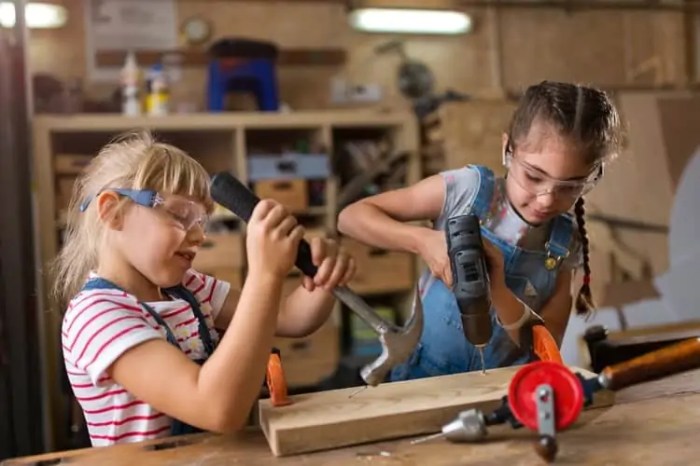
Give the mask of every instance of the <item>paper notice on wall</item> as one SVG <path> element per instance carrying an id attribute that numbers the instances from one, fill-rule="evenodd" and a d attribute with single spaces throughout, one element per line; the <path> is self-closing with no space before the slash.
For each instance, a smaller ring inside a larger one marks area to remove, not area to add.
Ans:
<path id="1" fill-rule="evenodd" d="M 175 0 L 87 0 L 86 5 L 86 40 L 88 73 L 91 80 L 102 81 L 115 79 L 118 75 L 118 68 L 97 68 L 96 54 L 101 51 L 112 50 L 171 50 L 177 48 L 177 12 Z"/>

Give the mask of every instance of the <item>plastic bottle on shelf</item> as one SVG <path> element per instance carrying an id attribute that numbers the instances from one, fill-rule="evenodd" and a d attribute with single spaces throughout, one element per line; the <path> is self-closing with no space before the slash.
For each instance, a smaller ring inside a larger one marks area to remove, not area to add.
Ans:
<path id="1" fill-rule="evenodd" d="M 136 116 L 141 115 L 142 111 L 141 107 L 139 81 L 140 75 L 140 71 L 133 51 L 129 51 L 126 58 L 125 63 L 121 71 L 122 103 L 122 114 L 129 116 Z"/>
<path id="2" fill-rule="evenodd" d="M 170 100 L 168 80 L 164 72 L 162 64 L 159 63 L 152 66 L 148 74 L 147 88 L 148 92 L 146 99 L 147 114 L 150 116 L 156 116 L 167 115 L 169 112 L 169 106 Z"/>

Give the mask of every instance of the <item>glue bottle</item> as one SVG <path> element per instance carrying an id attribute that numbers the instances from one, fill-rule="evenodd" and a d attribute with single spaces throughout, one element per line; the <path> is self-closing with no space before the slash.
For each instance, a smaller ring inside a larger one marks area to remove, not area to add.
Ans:
<path id="1" fill-rule="evenodd" d="M 122 114 L 130 116 L 137 116 L 141 114 L 141 108 L 139 82 L 139 69 L 134 52 L 129 50 L 126 58 L 125 63 L 121 71 L 122 103 Z"/>

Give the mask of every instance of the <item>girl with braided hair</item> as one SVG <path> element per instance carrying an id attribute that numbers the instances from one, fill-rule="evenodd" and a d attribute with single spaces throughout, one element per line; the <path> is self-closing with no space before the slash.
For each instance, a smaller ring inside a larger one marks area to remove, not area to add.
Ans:
<path id="1" fill-rule="evenodd" d="M 570 289 L 577 269 L 583 269 L 583 282 L 574 302 L 577 314 L 587 314 L 594 309 L 590 286 L 589 251 L 584 219 L 584 197 L 603 176 L 604 166 L 618 154 L 621 141 L 621 126 L 618 112 L 606 93 L 596 88 L 568 83 L 544 81 L 527 89 L 514 112 L 508 130 L 503 136 L 502 155 L 507 174 L 501 179 L 485 166 L 469 165 L 437 174 L 410 186 L 365 198 L 346 207 L 339 215 L 339 231 L 372 246 L 418 254 L 428 266 L 420 278 L 419 286 L 425 314 L 424 331 L 413 355 L 391 373 L 394 381 L 521 364 L 537 359 L 532 340 L 533 328 L 544 325 L 556 345 L 561 345 L 574 300 Z M 458 305 L 452 290 L 452 274 L 446 246 L 445 227 L 449 218 L 472 213 L 479 217 L 490 277 L 492 336 L 482 355 L 464 336 Z M 432 227 L 426 227 L 414 221 L 432 221 Z"/>

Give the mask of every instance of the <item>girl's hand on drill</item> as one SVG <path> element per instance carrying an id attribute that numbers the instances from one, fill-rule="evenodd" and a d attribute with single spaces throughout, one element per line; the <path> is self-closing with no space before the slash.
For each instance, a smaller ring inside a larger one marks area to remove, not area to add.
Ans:
<path id="1" fill-rule="evenodd" d="M 502 252 L 498 247 L 485 238 L 483 238 L 482 241 L 484 249 L 492 291 L 495 287 L 502 288 L 505 284 L 505 279 L 504 260 Z"/>
<path id="2" fill-rule="evenodd" d="M 256 206 L 248 223 L 246 243 L 249 266 L 249 273 L 253 275 L 272 275 L 279 278 L 283 278 L 288 274 L 295 262 L 299 243 L 305 231 L 281 204 L 271 200 L 261 200 Z"/>
<path id="3" fill-rule="evenodd" d="M 419 248 L 419 254 L 425 262 L 433 275 L 443 281 L 448 287 L 452 287 L 452 273 L 447 249 L 447 245 L 444 232 L 430 229 L 426 229 L 426 233 L 422 236 Z"/>
<path id="4" fill-rule="evenodd" d="M 354 259 L 347 254 L 335 241 L 328 239 L 317 237 L 309 239 L 313 263 L 319 269 L 313 278 L 304 276 L 303 283 L 304 288 L 310 292 L 319 287 L 326 291 L 330 291 L 337 286 L 346 285 L 354 276 L 356 269 Z"/>

